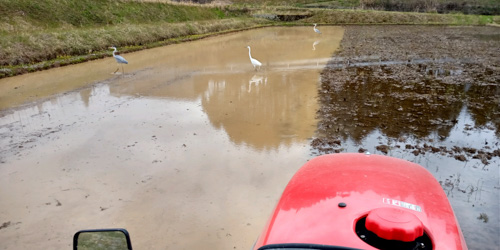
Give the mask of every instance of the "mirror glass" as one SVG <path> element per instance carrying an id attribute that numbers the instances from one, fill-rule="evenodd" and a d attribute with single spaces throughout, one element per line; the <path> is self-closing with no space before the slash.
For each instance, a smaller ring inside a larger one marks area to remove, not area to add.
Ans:
<path id="1" fill-rule="evenodd" d="M 99 250 L 104 249 L 123 250 L 127 250 L 132 248 L 128 246 L 130 241 L 127 241 L 127 235 L 123 231 L 119 230 L 104 230 L 100 231 L 80 231 L 76 238 L 76 249 L 81 250 Z"/>

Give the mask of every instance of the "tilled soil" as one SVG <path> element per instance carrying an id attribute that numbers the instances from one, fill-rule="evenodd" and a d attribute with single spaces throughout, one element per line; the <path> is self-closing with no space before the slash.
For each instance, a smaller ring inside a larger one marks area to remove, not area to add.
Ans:
<path id="1" fill-rule="evenodd" d="M 500 143 L 500 28 L 488 27 L 400 26 L 347 26 L 345 31 L 340 50 L 335 53 L 321 74 L 321 84 L 318 95 L 319 103 L 317 137 L 310 143 L 316 154 L 335 153 L 354 151 L 389 155 L 415 162 L 427 168 L 439 182 L 449 199 L 470 249 L 495 249 L 499 243 L 498 234 L 499 227 L 498 206 Z"/>
<path id="2" fill-rule="evenodd" d="M 379 130 L 384 134 L 404 144 L 399 146 L 414 153 L 415 155 L 429 153 L 449 154 L 459 160 L 464 160 L 464 154 L 480 159 L 486 164 L 491 157 L 500 157 L 497 141 L 494 145 L 486 143 L 483 148 L 473 148 L 453 147 L 405 144 L 405 138 L 409 136 L 423 138 L 434 132 L 438 133 L 439 139 L 444 140 L 457 122 L 457 118 L 464 104 L 475 119 L 475 124 L 465 129 L 484 129 L 495 130 L 496 136 L 500 135 L 500 29 L 493 27 L 368 26 L 348 26 L 339 50 L 322 73 L 322 83 L 319 92 L 321 107 L 318 113 L 320 120 L 318 127 L 320 136 L 311 143 L 318 151 L 328 153 L 342 151 L 340 147 L 343 140 L 349 138 L 359 141 L 374 130 Z M 387 154 L 387 145 L 380 145 L 376 150 Z"/>

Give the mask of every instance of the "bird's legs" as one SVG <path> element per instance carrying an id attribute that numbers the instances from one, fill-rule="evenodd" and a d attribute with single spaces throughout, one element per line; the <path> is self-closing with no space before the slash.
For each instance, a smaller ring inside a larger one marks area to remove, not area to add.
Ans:
<path id="1" fill-rule="evenodd" d="M 114 74 L 116 74 L 117 71 L 118 73 L 120 66 L 119 64 L 117 68 L 113 73 Z M 123 65 L 121 65 L 122 69 L 122 74 L 124 74 L 124 69 Z"/>

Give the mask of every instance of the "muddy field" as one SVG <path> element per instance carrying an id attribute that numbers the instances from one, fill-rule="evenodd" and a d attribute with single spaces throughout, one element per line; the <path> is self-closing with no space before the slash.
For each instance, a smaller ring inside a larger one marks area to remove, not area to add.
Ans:
<path id="1" fill-rule="evenodd" d="M 130 232 L 134 249 L 250 249 L 261 231 L 286 184 L 299 167 L 311 158 L 309 144 L 316 128 L 317 92 L 320 72 L 338 47 L 344 31 L 342 27 L 322 27 L 323 36 L 315 36 L 312 27 L 272 28 L 253 30 L 131 53 L 121 53 L 129 62 L 124 68 L 124 74 L 111 74 L 118 68 L 113 57 L 0 80 L 0 213 L 0 249 L 70 249 L 73 234 L 79 229 L 125 227 Z M 251 46 L 251 56 L 263 62 L 262 70 L 255 71 L 250 61 L 247 46 Z"/>
<path id="2" fill-rule="evenodd" d="M 500 136 L 500 34 L 498 28 L 457 27 L 362 26 L 348 28 L 342 43 L 342 48 L 329 63 L 327 68 L 322 72 L 322 83 L 320 93 L 321 108 L 318 112 L 321 121 L 318 126 L 321 136 L 312 143 L 318 150 L 324 152 L 335 152 L 335 145 L 340 146 L 339 138 L 351 137 L 357 141 L 376 129 L 380 129 L 385 134 L 402 142 L 404 136 L 411 135 L 425 137 L 436 131 L 441 141 L 448 136 L 449 130 L 453 128 L 464 104 L 476 122 L 467 129 L 483 128 L 495 131 L 496 135 Z M 410 150 L 416 155 L 427 152 L 451 154 L 460 160 L 465 160 L 463 153 L 482 160 L 486 165 L 491 157 L 500 157 L 500 150 L 494 148 L 499 145 L 486 142 L 483 148 L 457 147 L 452 148 L 405 144 L 405 149 Z M 387 144 L 376 148 L 387 155 Z"/>
<path id="3" fill-rule="evenodd" d="M 135 249 L 249 249 L 261 231 L 286 184 L 301 165 L 317 155 L 328 153 L 369 151 L 374 154 L 384 154 L 412 161 L 426 167 L 441 184 L 451 203 L 470 249 L 496 249 L 500 243 L 499 190 L 500 142 L 499 29 L 491 27 L 353 26 L 344 27 L 320 26 L 321 35 L 314 33 L 311 27 L 278 27 L 258 29 L 122 55 L 130 62 L 121 74 L 112 74 L 117 64 L 110 58 L 0 80 L 0 243 L 0 249 L 62 249 L 71 247 L 72 234 L 80 229 L 127 227 Z M 255 71 L 249 60 L 248 44 L 252 49 L 252 56 L 263 62 L 263 70 Z"/>
<path id="4" fill-rule="evenodd" d="M 351 26 L 346 28 L 340 49 L 321 73 L 322 81 L 319 91 L 320 109 L 317 114 L 319 118 L 318 135 L 311 143 L 318 154 L 352 151 L 374 151 L 379 154 L 394 155 L 425 165 L 440 182 L 447 193 L 458 217 L 470 249 L 495 249 L 499 242 L 498 238 L 499 184 L 498 180 L 500 149 L 499 143 L 500 129 L 500 29 L 492 27 L 433 27 L 411 26 Z M 482 194 L 489 193 L 493 199 L 477 198 Z M 484 185 L 488 175 L 492 176 L 490 184 Z M 476 209 L 479 201 L 483 209 Z"/>

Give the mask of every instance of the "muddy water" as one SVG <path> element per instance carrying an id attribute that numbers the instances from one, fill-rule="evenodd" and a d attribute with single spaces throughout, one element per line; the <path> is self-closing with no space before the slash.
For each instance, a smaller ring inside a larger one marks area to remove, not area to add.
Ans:
<path id="1" fill-rule="evenodd" d="M 316 36 L 311 27 L 260 29 L 123 55 L 130 63 L 124 67 L 125 74 L 112 75 L 117 66 L 112 58 L 0 80 L 0 201 L 0 249 L 61 249 L 70 247 L 73 233 L 79 229 L 90 228 L 124 227 L 130 231 L 135 249 L 249 249 L 260 232 L 282 190 L 295 171 L 311 157 L 310 139 L 316 130 L 317 88 L 320 83 L 320 72 L 342 39 L 343 28 L 323 27 L 321 36 Z M 252 56 L 262 62 L 262 68 L 256 72 L 250 63 L 247 45 L 252 47 Z"/>

